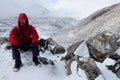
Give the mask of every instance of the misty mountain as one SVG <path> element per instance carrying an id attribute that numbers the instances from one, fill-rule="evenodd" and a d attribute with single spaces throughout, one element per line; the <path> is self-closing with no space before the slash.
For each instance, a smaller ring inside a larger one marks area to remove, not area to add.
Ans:
<path id="1" fill-rule="evenodd" d="M 2 7 L 0 7 L 1 13 L 0 18 L 6 18 L 13 17 L 17 17 L 20 12 L 24 12 L 28 14 L 29 17 L 38 17 L 42 16 L 42 17 L 51 15 L 52 13 L 47 9 L 40 4 L 39 5 L 36 1 L 36 5 L 35 3 L 26 2 L 28 1 L 20 2 L 19 3 L 16 1 L 11 1 L 9 2 L 5 0 L 2 0 L 0 4 Z M 30 4 L 27 4 L 28 3 Z"/>
<path id="2" fill-rule="evenodd" d="M 89 37 L 93 36 L 97 34 L 107 30 L 108 31 L 114 32 L 115 33 L 119 33 L 120 31 L 120 14 L 119 16 L 120 12 L 120 2 L 119 4 L 111 5 L 113 6 L 103 8 L 103 9 L 97 11 L 86 18 L 82 20 L 81 21 L 77 27 L 77 28 L 74 32 L 76 36 L 79 36 L 85 39 Z"/>
<path id="3" fill-rule="evenodd" d="M 60 40 L 68 43 L 68 44 L 72 44 L 74 40 L 76 42 L 81 40 L 88 39 L 88 38 L 93 36 L 106 30 L 109 31 L 116 33 L 119 33 L 120 31 L 120 14 L 119 16 L 120 12 L 120 4 L 117 4 L 107 7 L 104 8 L 99 10 L 87 17 L 81 20 L 80 21 L 76 27 L 73 29 L 69 31 L 71 32 L 66 32 L 66 34 L 62 34 L 57 37 L 60 39 L 62 39 Z M 70 34 L 72 34 L 72 37 L 67 36 Z"/>
<path id="4" fill-rule="evenodd" d="M 75 29 L 75 25 L 76 27 L 79 22 L 80 21 L 73 18 L 67 18 L 53 17 L 39 17 L 37 18 L 29 18 L 29 20 L 30 24 L 31 24 L 36 27 L 38 32 L 40 35 L 40 37 L 42 37 L 46 38 L 45 36 L 47 35 L 47 38 L 49 37 L 51 37 L 55 39 L 56 40 L 58 36 L 62 35 L 60 34 L 68 33 L 73 30 Z M 0 35 L 4 37 L 9 35 L 9 32 L 13 26 L 17 25 L 17 18 L 10 18 L 8 19 L 0 19 L 0 24 L 1 30 L 5 29 L 6 31 L 6 35 Z M 0 32 L 1 34 L 4 32 Z M 61 42 L 61 39 L 60 40 Z"/>
<path id="5" fill-rule="evenodd" d="M 27 12 L 27 14 L 31 17 L 41 17 L 50 16 L 52 13 L 47 9 L 41 5 L 37 3 L 35 4 L 31 4 L 27 6 L 20 4 L 19 6 L 21 9 L 22 10 L 26 12 Z"/>

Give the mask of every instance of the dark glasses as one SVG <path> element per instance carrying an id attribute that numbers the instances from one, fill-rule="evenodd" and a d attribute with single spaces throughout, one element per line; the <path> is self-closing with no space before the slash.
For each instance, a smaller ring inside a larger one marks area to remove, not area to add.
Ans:
<path id="1" fill-rule="evenodd" d="M 27 20 L 20 20 L 20 23 L 27 23 Z"/>

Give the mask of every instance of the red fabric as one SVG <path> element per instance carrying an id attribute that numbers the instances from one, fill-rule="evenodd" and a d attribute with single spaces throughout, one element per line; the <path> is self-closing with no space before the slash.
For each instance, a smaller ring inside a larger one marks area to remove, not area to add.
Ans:
<path id="1" fill-rule="evenodd" d="M 19 44 L 16 37 L 17 33 L 17 28 L 15 26 L 11 31 L 9 36 L 9 40 L 12 45 L 16 46 L 20 45 Z"/>
<path id="2" fill-rule="evenodd" d="M 24 35 L 24 38 L 23 35 L 19 33 L 19 36 L 18 33 L 19 30 L 17 26 L 13 27 L 14 28 L 10 31 L 9 40 L 12 45 L 17 46 L 19 45 L 19 41 L 24 43 L 28 42 L 29 39 L 32 38 L 32 43 L 33 45 L 37 44 L 38 40 L 39 37 L 37 32 L 33 26 L 28 24 L 28 27 L 24 27 L 22 30 Z M 18 18 L 18 23 L 19 21 L 19 20 L 23 19 L 27 19 L 27 16 L 25 14 L 21 13 Z M 29 28 L 29 29 L 28 30 L 28 28 Z"/>
<path id="3" fill-rule="evenodd" d="M 24 13 L 20 13 L 18 19 L 18 30 L 20 30 L 21 28 L 20 24 L 20 20 L 27 20 L 28 23 L 26 24 L 29 25 L 29 23 L 27 15 Z M 22 27 L 23 30 L 24 27 Z"/>
<path id="4" fill-rule="evenodd" d="M 24 13 L 20 13 L 18 18 L 18 22 L 20 20 L 28 20 L 28 18 L 26 14 Z"/>

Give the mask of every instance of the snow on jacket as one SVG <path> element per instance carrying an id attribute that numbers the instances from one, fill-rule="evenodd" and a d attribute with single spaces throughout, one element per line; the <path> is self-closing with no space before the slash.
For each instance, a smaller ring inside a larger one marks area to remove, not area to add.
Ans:
<path id="1" fill-rule="evenodd" d="M 10 43 L 15 46 L 19 46 L 19 42 L 23 42 L 24 43 L 28 42 L 28 40 L 32 39 L 32 43 L 33 45 L 37 44 L 38 40 L 39 37 L 37 32 L 35 28 L 31 25 L 29 25 L 29 24 L 27 16 L 25 13 L 20 13 L 19 17 L 18 18 L 18 26 L 14 26 L 10 32 L 9 39 Z M 28 26 L 24 27 L 21 27 L 20 24 L 20 20 L 27 20 L 28 24 Z M 22 34 L 20 33 L 22 30 Z"/>

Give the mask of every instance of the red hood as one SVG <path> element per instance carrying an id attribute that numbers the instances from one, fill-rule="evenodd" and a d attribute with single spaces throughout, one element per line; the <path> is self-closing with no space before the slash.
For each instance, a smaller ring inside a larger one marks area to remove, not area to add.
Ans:
<path id="1" fill-rule="evenodd" d="M 28 26 L 29 24 L 29 23 L 27 15 L 24 13 L 20 13 L 18 19 L 18 31 L 20 28 L 20 20 L 27 20 L 28 22 Z"/>
<path id="2" fill-rule="evenodd" d="M 18 18 L 18 22 L 20 20 L 28 20 L 28 18 L 26 14 L 24 13 L 20 13 Z"/>

